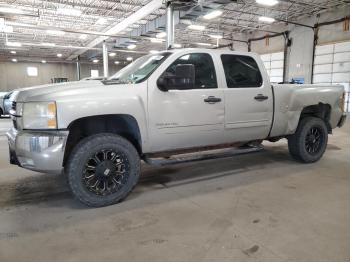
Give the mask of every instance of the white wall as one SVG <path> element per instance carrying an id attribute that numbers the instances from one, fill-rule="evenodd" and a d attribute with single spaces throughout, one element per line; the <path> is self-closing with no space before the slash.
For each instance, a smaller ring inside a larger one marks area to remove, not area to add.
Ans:
<path id="1" fill-rule="evenodd" d="M 292 38 L 292 45 L 289 49 L 289 52 L 287 58 L 287 76 L 288 80 L 295 78 L 304 78 L 306 83 L 310 83 L 312 78 L 311 73 L 312 64 L 313 36 L 313 30 L 308 28 L 292 25 L 285 26 L 281 25 L 270 27 L 271 30 L 280 32 L 288 30 L 290 31 L 290 38 Z M 332 25 L 320 27 L 318 44 L 322 44 L 350 40 L 350 32 L 343 32 L 343 27 L 342 23 L 338 23 Z M 318 21 L 320 23 L 339 19 L 347 16 L 350 12 L 350 7 L 346 7 L 344 8 L 338 9 L 331 12 L 322 13 L 319 18 L 313 17 L 304 18 L 298 22 L 312 26 Z M 257 41 L 252 43 L 252 51 L 261 54 L 283 51 L 284 47 L 284 41 L 283 37 L 277 37 L 275 38 L 270 38 L 270 45 L 266 47 L 265 40 Z M 267 34 L 259 31 L 259 33 L 253 34 L 251 38 L 261 37 Z"/>
<path id="2" fill-rule="evenodd" d="M 17 62 L 19 63 L 7 62 L 0 62 L 0 91 L 10 91 L 14 89 L 38 85 L 51 83 L 51 79 L 56 77 L 66 78 L 70 81 L 74 81 L 78 79 L 77 78 L 76 64 L 60 63 L 47 63 L 45 64 L 39 63 Z M 98 69 L 101 76 L 103 75 L 103 66 L 99 64 L 98 65 L 92 64 L 81 64 L 81 78 L 88 77 L 90 76 L 90 69 Z M 27 76 L 27 66 L 33 66 L 38 68 L 38 77 L 31 77 Z M 111 64 L 109 67 L 110 74 L 113 74 L 122 67 Z"/>

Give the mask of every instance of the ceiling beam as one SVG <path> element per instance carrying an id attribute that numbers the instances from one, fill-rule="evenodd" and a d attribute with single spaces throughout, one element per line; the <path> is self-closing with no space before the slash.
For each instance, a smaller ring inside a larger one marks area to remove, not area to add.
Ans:
<path id="1" fill-rule="evenodd" d="M 117 34 L 121 32 L 133 24 L 137 22 L 145 17 L 149 15 L 153 12 L 158 9 L 162 6 L 162 0 L 153 0 L 132 14 L 128 17 L 121 21 L 112 25 L 106 32 L 103 33 L 108 34 Z M 89 43 L 87 45 L 88 48 L 97 46 L 99 44 L 108 39 L 109 37 L 104 36 L 100 36 L 95 39 Z M 79 50 L 68 57 L 68 59 L 73 59 L 82 54 L 87 50 Z"/>

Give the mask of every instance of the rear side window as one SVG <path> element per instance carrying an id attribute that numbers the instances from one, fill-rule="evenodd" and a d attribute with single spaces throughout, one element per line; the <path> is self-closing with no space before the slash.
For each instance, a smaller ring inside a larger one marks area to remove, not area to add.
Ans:
<path id="1" fill-rule="evenodd" d="M 248 56 L 230 55 L 221 55 L 221 59 L 223 64 L 226 80 L 228 88 L 250 88 L 259 87 L 262 85 L 263 81 L 259 68 L 256 62 L 253 58 Z"/>

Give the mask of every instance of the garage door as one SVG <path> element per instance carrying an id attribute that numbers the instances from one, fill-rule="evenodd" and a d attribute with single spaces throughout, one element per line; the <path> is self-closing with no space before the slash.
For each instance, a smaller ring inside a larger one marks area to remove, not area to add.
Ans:
<path id="1" fill-rule="evenodd" d="M 349 93 L 350 93 L 349 85 L 350 87 L 350 42 L 344 42 L 327 45 L 321 45 L 316 47 L 315 61 L 314 70 L 313 80 L 315 84 L 340 84 L 344 86 L 347 92 L 345 109 L 348 113 L 350 109 L 349 101 L 350 99 Z"/>
<path id="2" fill-rule="evenodd" d="M 283 52 L 279 52 L 277 53 L 273 53 L 261 55 L 261 58 L 263 61 L 267 70 L 268 74 L 270 77 L 270 81 L 273 83 L 279 83 L 283 82 L 283 74 L 284 58 L 284 54 Z"/>

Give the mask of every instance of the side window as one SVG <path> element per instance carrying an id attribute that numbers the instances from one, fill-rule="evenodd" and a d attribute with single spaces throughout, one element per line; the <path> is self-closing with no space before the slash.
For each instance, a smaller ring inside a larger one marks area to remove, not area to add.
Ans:
<path id="1" fill-rule="evenodd" d="M 253 58 L 248 56 L 230 55 L 221 55 L 221 59 L 223 64 L 226 80 L 228 88 L 250 88 L 259 87 L 262 85 L 263 81 L 259 68 L 256 62 Z"/>
<path id="2" fill-rule="evenodd" d="M 187 54 L 179 58 L 170 65 L 164 74 L 170 76 L 175 76 L 175 70 L 177 65 L 186 64 L 190 64 L 194 65 L 194 70 L 195 78 L 194 89 L 204 89 L 217 88 L 217 81 L 216 77 L 215 68 L 212 58 L 209 54 L 203 53 L 193 53 L 191 54 Z"/>

